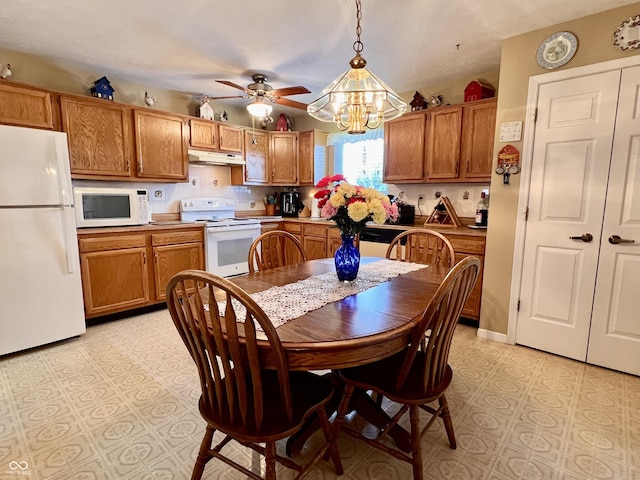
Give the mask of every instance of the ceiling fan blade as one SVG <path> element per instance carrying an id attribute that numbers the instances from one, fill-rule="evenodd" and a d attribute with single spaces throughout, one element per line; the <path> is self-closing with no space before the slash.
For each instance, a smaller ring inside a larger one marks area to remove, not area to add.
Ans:
<path id="1" fill-rule="evenodd" d="M 212 97 L 208 97 L 209 100 L 228 99 L 235 98 L 249 98 L 245 95 L 238 95 L 236 96 L 228 96 Z"/>
<path id="2" fill-rule="evenodd" d="M 302 86 L 296 86 L 292 87 L 288 87 L 279 89 L 275 89 L 271 91 L 272 96 L 280 97 L 290 95 L 304 94 L 311 93 L 306 87 Z"/>
<path id="3" fill-rule="evenodd" d="M 235 88 L 244 91 L 246 91 L 246 88 L 239 85 L 230 81 L 222 80 L 215 80 L 216 82 Z"/>
<path id="4" fill-rule="evenodd" d="M 307 104 L 306 104 L 288 99 L 284 98 L 275 98 L 275 103 L 303 110 L 307 111 Z"/>

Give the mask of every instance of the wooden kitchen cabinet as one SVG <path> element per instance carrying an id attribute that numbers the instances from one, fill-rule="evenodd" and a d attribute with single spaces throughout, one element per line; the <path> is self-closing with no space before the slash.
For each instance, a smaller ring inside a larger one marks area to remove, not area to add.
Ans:
<path id="1" fill-rule="evenodd" d="M 465 181 L 490 181 L 492 172 L 497 103 L 496 99 L 476 102 L 464 106 L 461 145 L 461 154 L 460 163 L 461 167 L 460 178 Z"/>
<path id="2" fill-rule="evenodd" d="M 427 153 L 426 172 L 428 180 L 458 179 L 459 175 L 460 151 L 460 144 L 462 121 L 462 106 L 444 107 L 436 109 L 429 114 L 429 124 L 427 136 Z"/>
<path id="3" fill-rule="evenodd" d="M 308 131 L 299 133 L 299 150 L 298 152 L 299 186 L 314 186 L 314 168 L 315 136 L 314 131 Z"/>
<path id="4" fill-rule="evenodd" d="M 267 185 L 270 183 L 269 142 L 269 133 L 265 131 L 256 131 L 247 129 L 244 133 L 245 166 L 231 166 L 231 185 Z"/>
<path id="5" fill-rule="evenodd" d="M 424 177 L 425 161 L 425 144 L 427 120 L 427 115 L 423 112 L 414 112 L 402 116 L 394 120 L 385 123 L 384 132 L 384 156 L 383 181 L 390 183 L 399 183 L 422 182 Z"/>
<path id="6" fill-rule="evenodd" d="M 166 300 L 166 286 L 171 278 L 182 270 L 193 269 L 204 270 L 204 256 L 202 232 L 194 231 L 151 234 L 154 264 L 155 300 Z"/>
<path id="7" fill-rule="evenodd" d="M 495 129 L 496 107 L 496 99 L 492 98 L 458 105 L 434 108 L 426 111 L 412 112 L 385 124 L 385 140 L 384 181 L 391 183 L 443 183 L 490 182 Z"/>
<path id="8" fill-rule="evenodd" d="M 52 106 L 52 96 L 49 91 L 24 85 L 0 81 L 0 123 L 17 126 L 47 129 L 55 129 L 54 124 L 54 112 Z"/>
<path id="9" fill-rule="evenodd" d="M 298 181 L 298 132 L 278 132 L 269 132 L 270 140 L 269 152 L 271 177 L 270 184 L 275 185 L 284 185 L 286 186 L 297 185 Z"/>
<path id="10" fill-rule="evenodd" d="M 146 110 L 134 109 L 134 125 L 136 152 L 137 176 L 148 180 L 152 179 L 179 182 L 188 180 L 188 141 L 189 135 L 187 122 L 185 118 L 179 115 Z"/>
<path id="11" fill-rule="evenodd" d="M 309 224 L 302 224 L 302 237 L 303 249 L 308 260 L 323 258 L 327 258 L 327 227 L 323 225 Z"/>
<path id="12" fill-rule="evenodd" d="M 177 228 L 163 230 L 156 227 L 132 227 L 131 229 L 119 228 L 78 230 L 81 271 L 86 319 L 164 302 L 166 285 L 173 275 L 184 269 L 204 269 L 204 231 L 203 227 Z"/>
<path id="13" fill-rule="evenodd" d="M 450 234 L 446 232 L 442 232 L 450 241 L 456 253 L 456 262 L 469 255 L 473 255 L 479 258 L 481 262 L 480 272 L 476 284 L 463 308 L 462 315 L 463 317 L 479 321 L 480 315 L 483 275 L 485 244 L 487 239 L 483 236 L 471 236 Z"/>
<path id="14" fill-rule="evenodd" d="M 61 95 L 60 101 L 62 128 L 67 134 L 69 150 L 71 174 L 73 178 L 95 178 L 112 180 L 131 179 L 133 159 L 132 109 L 124 105 L 96 99 Z"/>
<path id="15" fill-rule="evenodd" d="M 140 234 L 114 237 L 110 236 L 101 236 L 79 240 L 81 270 L 85 311 L 87 318 L 135 308 L 149 304 L 151 300 L 149 286 L 149 270 L 145 234 Z"/>
<path id="16" fill-rule="evenodd" d="M 196 148 L 200 148 L 212 151 L 217 151 L 225 153 L 243 153 L 243 134 L 244 130 L 242 127 L 201 119 L 190 118 L 190 145 Z"/>

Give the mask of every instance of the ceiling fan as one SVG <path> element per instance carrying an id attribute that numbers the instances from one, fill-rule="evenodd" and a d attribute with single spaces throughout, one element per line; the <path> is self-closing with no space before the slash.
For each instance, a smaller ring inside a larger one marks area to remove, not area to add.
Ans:
<path id="1" fill-rule="evenodd" d="M 216 82 L 244 91 L 245 95 L 214 97 L 208 97 L 212 99 L 247 98 L 255 97 L 257 102 L 262 102 L 266 99 L 274 103 L 295 108 L 301 109 L 306 111 L 308 105 L 303 103 L 284 98 L 285 96 L 311 93 L 306 87 L 300 86 L 289 87 L 277 89 L 273 89 L 270 85 L 266 83 L 268 79 L 264 74 L 255 74 L 251 77 L 254 83 L 249 84 L 246 88 L 230 81 L 222 80 L 216 80 Z"/>

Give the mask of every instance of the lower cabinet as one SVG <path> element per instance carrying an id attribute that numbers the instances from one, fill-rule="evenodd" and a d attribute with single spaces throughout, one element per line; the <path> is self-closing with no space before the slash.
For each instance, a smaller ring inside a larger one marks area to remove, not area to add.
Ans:
<path id="1" fill-rule="evenodd" d="M 204 269 L 204 232 L 202 228 L 193 228 L 186 230 L 128 232 L 124 229 L 119 232 L 111 230 L 107 232 L 78 232 L 85 313 L 85 317 L 89 318 L 123 311 L 163 302 L 165 298 L 165 288 L 170 278 L 181 270 L 190 269 Z"/>
<path id="2" fill-rule="evenodd" d="M 473 255 L 479 258 L 481 262 L 480 274 L 475 286 L 466 302 L 462 312 L 463 317 L 479 321 L 480 315 L 483 275 L 484 259 L 485 245 L 486 241 L 485 237 L 478 236 L 478 237 L 471 236 L 450 234 L 443 232 L 450 241 L 456 253 L 456 262 L 469 255 Z"/>

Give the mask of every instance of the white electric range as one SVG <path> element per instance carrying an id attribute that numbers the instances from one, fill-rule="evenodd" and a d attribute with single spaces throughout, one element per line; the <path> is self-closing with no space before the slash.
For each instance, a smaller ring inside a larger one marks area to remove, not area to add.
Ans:
<path id="1" fill-rule="evenodd" d="M 180 219 L 184 222 L 202 222 L 205 226 L 206 231 L 205 240 L 205 248 L 206 270 L 222 277 L 228 277 L 248 273 L 248 253 L 251 245 L 261 232 L 260 221 L 256 219 L 242 218 L 235 218 L 235 202 L 231 199 L 209 197 L 185 199 L 180 201 Z"/>

